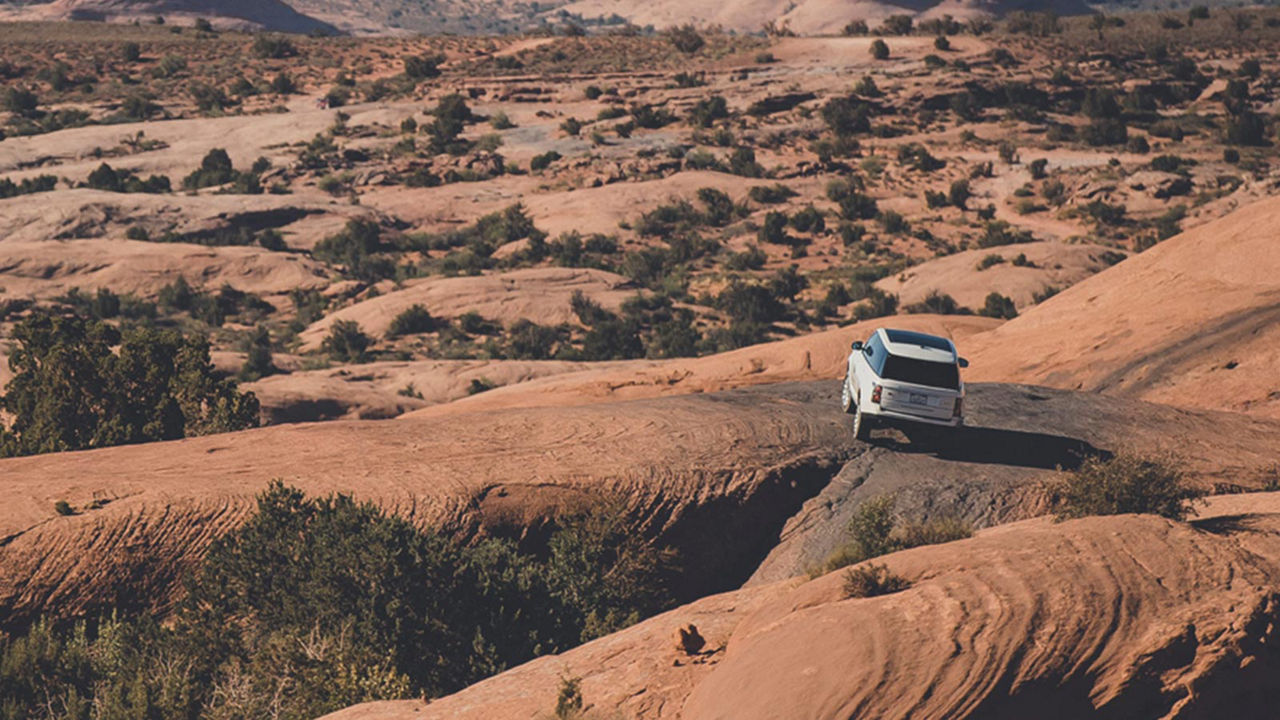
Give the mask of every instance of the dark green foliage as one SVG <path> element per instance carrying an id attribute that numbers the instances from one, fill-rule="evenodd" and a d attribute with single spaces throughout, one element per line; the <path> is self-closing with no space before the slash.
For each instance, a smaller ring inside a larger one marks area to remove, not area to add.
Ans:
<path id="1" fill-rule="evenodd" d="M 779 183 L 772 186 L 754 186 L 747 192 L 750 199 L 758 203 L 765 204 L 774 204 L 783 202 L 792 197 L 795 197 L 798 193 L 787 186 Z"/>
<path id="2" fill-rule="evenodd" d="M 785 230 L 788 223 L 788 217 L 785 212 L 777 211 L 770 211 L 765 216 L 757 235 L 759 241 L 763 243 L 790 244 Z"/>
<path id="3" fill-rule="evenodd" d="M 675 48 L 681 52 L 692 55 L 702 48 L 705 44 L 705 40 L 691 23 L 670 28 L 666 33 L 668 39 Z"/>
<path id="4" fill-rule="evenodd" d="M 1017 311 L 1013 301 L 1009 298 L 996 292 L 990 292 L 986 298 L 984 305 L 979 314 L 989 317 L 1005 319 L 1011 319 L 1017 316 Z"/>
<path id="5" fill-rule="evenodd" d="M 764 173 L 764 168 L 757 163 L 754 149 L 747 147 L 738 147 L 731 154 L 729 160 L 729 173 L 745 177 L 761 177 Z"/>
<path id="6" fill-rule="evenodd" d="M 124 169 L 116 170 L 107 163 L 103 163 L 88 176 L 86 183 L 89 188 L 121 193 L 165 193 L 171 190 L 169 178 L 161 175 L 153 175 L 144 180 L 136 176 L 129 170 Z"/>
<path id="7" fill-rule="evenodd" d="M 877 217 L 885 231 L 890 234 L 902 234 L 910 231 L 910 225 L 903 215 L 893 210 L 884 210 L 879 213 Z"/>
<path id="8" fill-rule="evenodd" d="M 837 136 L 847 136 L 871 131 L 870 117 L 871 113 L 871 106 L 853 96 L 833 98 L 823 105 L 821 112 L 823 120 Z"/>
<path id="9" fill-rule="evenodd" d="M 911 34 L 913 26 L 913 19 L 911 15 L 903 14 L 895 14 L 889 16 L 884 19 L 880 28 L 882 32 L 894 35 L 907 35 Z"/>
<path id="10" fill-rule="evenodd" d="M 551 359 L 567 343 L 568 337 L 567 328 L 543 326 L 526 319 L 519 319 L 508 328 L 505 356 L 511 359 L 538 360 Z"/>
<path id="11" fill-rule="evenodd" d="M 1225 140 L 1229 145 L 1250 146 L 1268 146 L 1266 124 L 1260 116 L 1252 111 L 1245 110 L 1238 113 L 1229 114 L 1225 122 Z"/>
<path id="12" fill-rule="evenodd" d="M 1122 452 L 1109 460 L 1095 456 L 1086 459 L 1076 471 L 1070 473 L 1054 487 L 1058 519 L 1064 519 L 1095 515 L 1134 513 L 1154 514 L 1181 521 L 1194 512 L 1194 506 L 1207 492 L 1191 485 L 1173 458 L 1152 459 Z"/>
<path id="13" fill-rule="evenodd" d="M 863 192 L 863 184 L 859 179 L 851 178 L 843 181 L 837 180 L 833 181 L 828 185 L 826 190 L 828 198 L 840 206 L 842 217 L 848 220 L 866 220 L 874 218 L 879 214 L 877 203 L 873 198 Z"/>
<path id="14" fill-rule="evenodd" d="M 578 718 L 583 709 L 584 701 L 581 690 L 581 678 L 575 677 L 562 677 L 555 709 L 555 717 L 559 720 L 574 720 Z"/>
<path id="15" fill-rule="evenodd" d="M 889 46 L 885 43 L 883 39 L 878 38 L 870 45 L 870 52 L 873 57 L 878 60 L 884 60 L 890 58 L 890 51 Z"/>
<path id="16" fill-rule="evenodd" d="M 931 172 L 945 167 L 946 162 L 933 156 L 924 146 L 916 143 L 911 143 L 899 147 L 897 154 L 897 159 L 899 163 L 913 168 L 922 172 Z"/>
<path id="17" fill-rule="evenodd" d="M 384 246 L 381 239 L 381 229 L 376 222 L 365 220 L 350 220 L 343 231 L 320 241 L 312 251 L 313 257 L 328 263 L 342 266 L 352 275 L 365 281 L 373 281 L 394 275 L 394 263 L 383 254 Z"/>
<path id="18" fill-rule="evenodd" d="M 993 220 L 986 223 L 983 234 L 978 240 L 978 246 L 984 248 L 1034 241 L 1034 237 L 1029 231 L 1017 230 L 1007 222 L 1002 220 Z"/>
<path id="19" fill-rule="evenodd" d="M 216 148 L 209 151 L 202 160 L 200 168 L 183 179 L 183 188 L 191 190 L 217 186 L 232 182 L 237 179 L 237 174 L 228 155 L 224 149 Z"/>
<path id="20" fill-rule="evenodd" d="M 489 540 L 466 547 L 343 495 L 313 500 L 277 483 L 259 497 L 257 512 L 240 528 L 215 542 L 191 576 L 172 623 L 162 626 L 148 617 L 122 618 L 116 615 L 62 629 L 39 621 L 22 637 L 0 639 L 0 678 L 6 718 L 73 717 L 189 720 L 240 717 L 306 720 L 362 701 L 443 695 L 539 655 L 559 652 L 664 609 L 670 602 L 663 586 L 671 556 L 650 546 L 627 525 L 626 514 L 608 505 L 586 514 L 558 518 L 542 555 L 520 554 L 509 541 Z M 565 712 L 580 706 L 573 693 L 565 693 Z M 67 714 L 47 714 L 54 703 Z"/>
<path id="21" fill-rule="evenodd" d="M 813 206 L 810 205 L 792 215 L 790 222 L 793 228 L 801 232 L 822 233 L 825 229 L 825 220 L 823 214 Z"/>
<path id="22" fill-rule="evenodd" d="M 770 289 L 760 285 L 745 283 L 735 279 L 715 298 L 716 307 L 726 313 L 733 321 L 761 325 L 766 325 L 781 319 L 784 315 L 786 309 L 778 300 Z"/>
<path id="23" fill-rule="evenodd" d="M 403 62 L 405 75 L 411 79 L 417 81 L 436 77 L 440 75 L 439 65 L 446 60 L 445 55 L 428 53 L 404 58 Z"/>
<path id="24" fill-rule="evenodd" d="M 562 157 L 557 151 L 551 150 L 533 157 L 530 162 L 530 170 L 535 172 L 545 169 L 553 162 L 560 159 Z"/>
<path id="25" fill-rule="evenodd" d="M 34 91 L 24 88 L 15 86 L 7 89 L 4 95 L 3 110 L 22 116 L 32 116 L 37 113 L 39 102 L 38 97 Z"/>
<path id="26" fill-rule="evenodd" d="M 365 334 L 356 321 L 344 320 L 338 320 L 333 323 L 328 334 L 322 342 L 321 350 L 337 362 L 352 363 L 359 363 L 368 361 L 367 351 L 372 342 L 372 338 Z"/>
<path id="27" fill-rule="evenodd" d="M 128 42 L 121 46 L 121 57 L 124 62 L 130 63 L 137 62 L 141 56 L 141 50 L 139 44 L 135 42 Z"/>
<path id="28" fill-rule="evenodd" d="M 857 509 L 847 526 L 848 541 L 826 558 L 823 564 L 813 569 L 810 574 L 819 575 L 884 555 L 915 547 L 950 542 L 971 537 L 974 531 L 970 524 L 954 516 L 942 515 L 923 522 L 902 522 L 895 512 L 896 499 L 891 495 L 880 495 L 864 501 Z"/>
<path id="29" fill-rule="evenodd" d="M 1081 130 L 1081 136 L 1090 146 L 1119 145 L 1125 144 L 1128 139 L 1128 131 L 1124 121 L 1118 118 L 1094 119 Z"/>
<path id="30" fill-rule="evenodd" d="M 962 210 L 966 208 L 968 200 L 972 195 L 968 180 L 961 179 L 952 182 L 949 188 L 948 195 L 948 203 L 953 206 Z"/>
<path id="31" fill-rule="evenodd" d="M 21 322 L 12 330 L 15 347 L 9 359 L 14 376 L 7 386 L 2 406 L 14 419 L 0 437 L 0 453 L 7 456 L 45 453 L 169 439 L 236 430 L 258 425 L 258 402 L 252 393 L 238 393 L 234 382 L 220 379 L 214 374 L 207 341 L 185 337 L 175 331 L 141 328 L 120 331 L 99 321 L 37 315 Z"/>
<path id="32" fill-rule="evenodd" d="M 246 358 L 239 375 L 241 380 L 251 381 L 276 373 L 277 369 L 274 365 L 272 355 L 270 333 L 266 327 L 261 325 L 254 328 L 245 342 Z"/>
<path id="33" fill-rule="evenodd" d="M 297 56 L 297 49 L 287 37 L 262 34 L 257 37 L 250 48 L 255 57 L 266 59 L 280 59 Z"/>
<path id="34" fill-rule="evenodd" d="M 723 227 L 731 223 L 738 213 L 738 209 L 728 194 L 711 187 L 705 187 L 698 190 L 698 199 L 706 208 L 705 219 L 708 224 L 717 227 Z"/>
<path id="35" fill-rule="evenodd" d="M 55 504 L 55 510 L 59 515 L 66 516 L 74 515 L 75 511 L 66 500 L 58 500 Z"/>
<path id="36" fill-rule="evenodd" d="M 421 304 L 414 304 L 397 315 L 392 321 L 387 332 L 388 339 L 407 335 L 431 332 L 436 329 L 437 323 L 428 310 Z"/>
<path id="37" fill-rule="evenodd" d="M 1124 222 L 1127 211 L 1125 205 L 1108 203 L 1100 199 L 1091 202 L 1084 206 L 1084 213 L 1100 225 L 1119 225 Z"/>
<path id="38" fill-rule="evenodd" d="M 892 573 L 885 565 L 871 563 L 846 570 L 844 578 L 843 588 L 846 598 L 864 598 L 875 597 L 902 591 L 910 587 L 910 582 L 906 579 Z"/>
<path id="39" fill-rule="evenodd" d="M 729 117 L 727 102 L 721 95 L 713 95 L 697 102 L 691 109 L 689 114 L 690 124 L 699 127 L 709 127 L 717 120 Z"/>
<path id="40" fill-rule="evenodd" d="M 968 310 L 959 306 L 955 299 L 948 294 L 933 290 L 928 293 L 922 301 L 906 306 L 905 310 L 912 314 L 926 313 L 946 315 L 955 314 L 972 314 Z"/>
<path id="41" fill-rule="evenodd" d="M 58 181 L 57 177 L 52 175 L 42 175 L 34 178 L 25 178 L 19 183 L 15 183 L 6 178 L 0 178 L 0 199 L 41 192 L 47 192 L 55 189 Z"/>
<path id="42" fill-rule="evenodd" d="M 865 304 L 861 303 L 854 308 L 854 319 L 859 321 L 892 315 L 898 310 L 898 296 L 886 293 L 878 288 L 873 287 L 869 289 Z"/>

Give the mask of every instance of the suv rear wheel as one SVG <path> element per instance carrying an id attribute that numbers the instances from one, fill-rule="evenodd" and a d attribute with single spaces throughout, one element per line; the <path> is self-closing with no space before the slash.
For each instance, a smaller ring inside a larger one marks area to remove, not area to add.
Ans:
<path id="1" fill-rule="evenodd" d="M 842 391 L 841 406 L 844 413 L 851 414 L 855 413 L 855 402 L 850 388 L 851 382 L 847 375 L 842 384 Z"/>
<path id="2" fill-rule="evenodd" d="M 870 436 L 872 420 L 863 413 L 860 405 L 856 405 L 854 412 L 853 429 L 855 437 L 859 440 L 866 442 L 870 440 Z"/>

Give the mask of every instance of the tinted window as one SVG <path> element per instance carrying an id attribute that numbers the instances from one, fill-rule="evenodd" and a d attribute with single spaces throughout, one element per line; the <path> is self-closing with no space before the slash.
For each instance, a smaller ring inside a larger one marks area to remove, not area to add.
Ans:
<path id="1" fill-rule="evenodd" d="M 959 389 L 959 374 L 956 364 L 927 361 L 905 357 L 889 355 L 885 358 L 883 370 L 877 373 L 883 378 L 938 388 Z"/>
<path id="2" fill-rule="evenodd" d="M 882 376 L 882 369 L 887 353 L 885 349 L 878 333 L 874 333 L 864 346 L 864 351 L 867 360 L 870 366 L 875 373 Z"/>
<path id="3" fill-rule="evenodd" d="M 890 342 L 908 344 L 947 351 L 951 351 L 951 345 L 946 339 L 917 332 L 890 329 L 885 331 Z"/>

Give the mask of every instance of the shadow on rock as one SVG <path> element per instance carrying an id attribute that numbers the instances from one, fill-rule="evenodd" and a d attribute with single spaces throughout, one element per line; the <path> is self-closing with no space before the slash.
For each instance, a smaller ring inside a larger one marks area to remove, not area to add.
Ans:
<path id="1" fill-rule="evenodd" d="M 933 452 L 940 459 L 955 461 L 1045 469 L 1075 470 L 1085 459 L 1095 456 L 1110 458 L 1113 453 L 1096 447 L 1087 441 L 1060 435 L 993 428 L 965 426 L 949 431 L 934 441 L 924 440 L 902 443 L 894 441 L 876 443 L 900 452 L 914 453 Z"/>

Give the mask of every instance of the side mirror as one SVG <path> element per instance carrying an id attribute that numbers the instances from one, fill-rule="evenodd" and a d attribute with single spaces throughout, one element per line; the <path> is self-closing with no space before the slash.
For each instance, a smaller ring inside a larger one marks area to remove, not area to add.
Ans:
<path id="1" fill-rule="evenodd" d="M 853 341 L 851 345 L 851 349 L 855 351 L 861 350 L 863 347 L 862 341 Z"/>
<path id="2" fill-rule="evenodd" d="M 966 358 L 960 357 L 958 359 L 958 364 L 960 368 L 966 368 L 969 366 L 969 362 Z"/>

